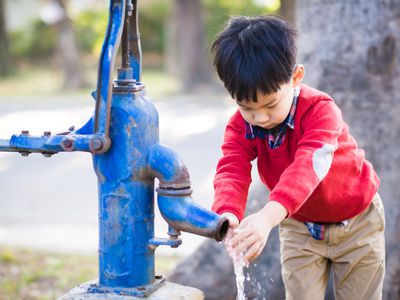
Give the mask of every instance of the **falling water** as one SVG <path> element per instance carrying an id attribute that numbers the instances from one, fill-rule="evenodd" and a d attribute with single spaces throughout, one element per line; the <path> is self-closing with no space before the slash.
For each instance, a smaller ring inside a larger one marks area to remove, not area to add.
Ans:
<path id="1" fill-rule="evenodd" d="M 246 297 L 244 291 L 244 284 L 245 278 L 243 270 L 244 266 L 246 265 L 243 257 L 243 253 L 238 256 L 236 255 L 232 257 L 234 267 L 234 271 L 236 276 L 237 294 L 236 300 L 246 300 Z"/>
<path id="2" fill-rule="evenodd" d="M 256 296 L 255 300 L 266 300 L 266 291 L 265 289 L 256 278 L 252 277 L 248 272 L 245 276 L 244 271 L 244 266 L 248 267 L 246 262 L 242 253 L 238 255 L 232 248 L 230 241 L 233 234 L 230 228 L 227 234 L 223 242 L 224 242 L 227 251 L 229 255 L 232 259 L 234 268 L 234 272 L 236 277 L 237 295 L 236 300 L 247 300 L 245 293 L 244 286 L 246 280 L 253 288 Z M 257 264 L 253 264 L 253 268 L 257 268 Z M 263 275 L 266 276 L 266 272 L 263 272 Z M 273 282 L 273 278 L 270 278 L 270 281 Z"/>
<path id="3" fill-rule="evenodd" d="M 228 253 L 232 259 L 234 268 L 234 272 L 236 277 L 237 292 L 237 296 L 236 300 L 246 300 L 246 297 L 244 291 L 244 286 L 245 278 L 243 269 L 246 264 L 242 253 L 238 255 L 231 247 L 230 242 L 231 236 L 232 238 L 232 233 L 231 229 L 229 229 L 225 239 L 224 243 L 228 252 Z"/>

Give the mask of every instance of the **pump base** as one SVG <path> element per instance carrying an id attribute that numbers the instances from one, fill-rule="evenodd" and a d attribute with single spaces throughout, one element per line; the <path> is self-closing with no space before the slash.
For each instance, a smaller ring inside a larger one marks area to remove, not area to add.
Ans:
<path id="1" fill-rule="evenodd" d="M 195 288 L 184 286 L 169 282 L 160 287 L 155 291 L 148 296 L 130 296 L 112 293 L 92 293 L 87 291 L 92 285 L 93 287 L 94 282 L 89 282 L 82 285 L 76 287 L 71 290 L 63 296 L 56 300 L 140 300 L 144 299 L 155 300 L 169 300 L 173 299 L 188 300 L 204 300 L 204 294 L 199 290 Z"/>

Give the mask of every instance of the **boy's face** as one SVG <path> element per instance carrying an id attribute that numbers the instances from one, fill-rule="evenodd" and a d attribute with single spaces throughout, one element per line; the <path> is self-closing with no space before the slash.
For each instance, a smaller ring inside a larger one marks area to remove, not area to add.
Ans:
<path id="1" fill-rule="evenodd" d="M 258 92 L 257 95 L 258 102 L 245 102 L 247 101 L 237 102 L 240 112 L 243 117 L 249 124 L 267 129 L 273 129 L 284 121 L 288 115 L 291 107 L 294 95 L 294 88 L 291 82 L 282 85 L 276 93 L 266 95 Z"/>
<path id="2" fill-rule="evenodd" d="M 294 88 L 300 84 L 304 76 L 304 65 L 297 65 L 294 72 L 293 76 L 289 82 L 282 85 L 276 93 L 266 95 L 259 92 L 257 94 L 258 103 L 252 101 L 248 102 L 244 101 L 241 102 L 235 101 L 239 107 L 240 112 L 243 117 L 249 124 L 267 129 L 273 129 L 282 123 L 289 114 L 293 100 L 294 94 Z"/>

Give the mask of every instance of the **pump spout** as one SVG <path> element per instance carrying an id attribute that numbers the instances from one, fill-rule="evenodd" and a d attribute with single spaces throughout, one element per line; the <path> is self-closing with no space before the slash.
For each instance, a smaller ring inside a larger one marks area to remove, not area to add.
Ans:
<path id="1" fill-rule="evenodd" d="M 158 206 L 163 217 L 170 226 L 177 230 L 196 234 L 214 239 L 220 242 L 225 236 L 229 226 L 228 220 L 213 212 L 202 207 L 193 201 L 191 195 L 192 191 L 190 185 L 189 175 L 185 165 L 175 152 L 171 148 L 158 144 L 153 146 L 150 152 L 150 164 L 153 174 L 159 179 L 160 183 L 159 188 L 157 188 L 158 198 Z"/>
<path id="2" fill-rule="evenodd" d="M 218 241 L 222 241 L 226 234 L 229 226 L 228 220 L 211 211 L 205 209 L 193 201 L 191 195 L 191 189 L 179 190 L 174 190 L 158 188 L 158 205 L 162 215 L 169 225 L 173 227 L 174 229 L 212 238 Z"/>

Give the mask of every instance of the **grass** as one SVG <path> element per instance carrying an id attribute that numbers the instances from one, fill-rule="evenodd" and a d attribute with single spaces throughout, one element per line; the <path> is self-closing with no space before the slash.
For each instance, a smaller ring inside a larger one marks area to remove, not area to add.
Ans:
<path id="1" fill-rule="evenodd" d="M 82 283 L 95 279 L 98 275 L 97 266 L 97 256 L 73 255 L 50 253 L 25 249 L 5 247 L 0 247 L 0 300 L 41 300 L 54 299 L 64 294 L 75 286 Z M 176 256 L 166 257 L 156 255 L 156 272 L 164 276 L 174 268 L 180 258 Z"/>
<path id="2" fill-rule="evenodd" d="M 89 67 L 85 69 L 86 79 L 89 87 L 74 91 L 68 91 L 62 90 L 63 82 L 63 75 L 57 70 L 48 66 L 37 66 L 31 65 L 19 69 L 12 74 L 4 78 L 0 78 L 0 102 L 13 101 L 31 101 L 28 99 L 37 99 L 37 97 L 50 98 L 53 96 L 79 96 L 90 95 L 91 91 L 96 90 L 97 76 L 97 69 L 94 67 Z M 148 93 L 151 98 L 159 98 L 163 96 L 167 96 L 178 92 L 180 88 L 180 84 L 178 79 L 167 75 L 163 70 L 157 69 L 146 69 L 142 75 L 142 82 L 146 85 Z"/>

